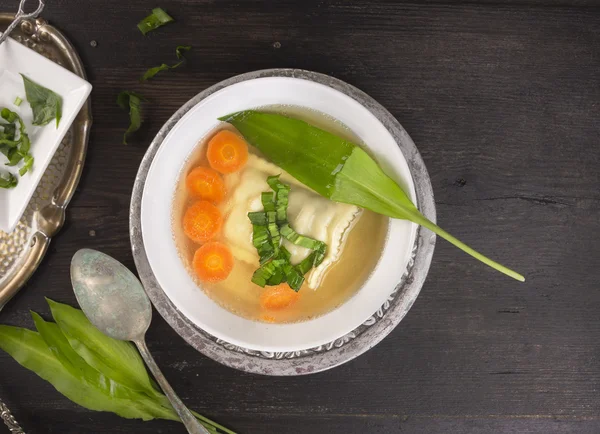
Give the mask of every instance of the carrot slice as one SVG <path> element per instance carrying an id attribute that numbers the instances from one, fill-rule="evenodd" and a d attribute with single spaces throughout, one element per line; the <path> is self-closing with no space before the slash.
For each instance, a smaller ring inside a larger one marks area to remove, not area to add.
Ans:
<path id="1" fill-rule="evenodd" d="M 191 194 L 204 200 L 215 202 L 219 202 L 224 199 L 226 191 L 224 182 L 220 174 L 211 168 L 205 167 L 196 167 L 187 175 L 186 182 L 186 187 Z"/>
<path id="2" fill-rule="evenodd" d="M 193 267 L 199 279 L 205 282 L 218 282 L 226 279 L 232 271 L 234 264 L 234 259 L 230 250 L 225 244 L 218 242 L 210 242 L 200 247 L 195 253 L 193 259 Z"/>
<path id="3" fill-rule="evenodd" d="M 248 157 L 248 145 L 239 135 L 227 130 L 222 130 L 212 137 L 208 144 L 207 156 L 210 166 L 218 172 L 226 174 L 235 172 L 239 170 L 246 164 Z"/>
<path id="4" fill-rule="evenodd" d="M 285 283 L 279 285 L 265 288 L 260 297 L 260 303 L 263 308 L 269 310 L 279 310 L 284 309 L 296 303 L 300 296 L 299 294 L 293 290 Z"/>
<path id="5" fill-rule="evenodd" d="M 221 213 L 214 205 L 207 201 L 200 201 L 191 205 L 186 211 L 183 218 L 183 228 L 184 232 L 189 238 L 198 243 L 204 243 L 215 237 L 220 231 L 222 226 L 223 220 Z"/>

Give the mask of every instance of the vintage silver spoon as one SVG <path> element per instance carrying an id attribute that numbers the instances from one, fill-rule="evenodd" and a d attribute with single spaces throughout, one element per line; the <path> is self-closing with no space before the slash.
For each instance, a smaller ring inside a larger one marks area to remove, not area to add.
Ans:
<path id="1" fill-rule="evenodd" d="M 145 343 L 145 334 L 151 322 L 152 311 L 150 302 L 140 282 L 130 270 L 113 258 L 103 253 L 90 249 L 82 249 L 75 254 L 71 263 L 71 280 L 77 300 L 88 319 L 103 333 L 115 339 L 132 341 L 136 345 L 147 365 L 188 430 L 192 434 L 210 434 L 196 419 L 171 387 L 153 359 Z"/>
<path id="2" fill-rule="evenodd" d="M 26 4 L 27 0 L 21 0 L 20 2 L 18 11 L 13 21 L 0 37 L 0 45 L 4 42 L 9 35 L 23 20 L 32 18 L 36 18 L 42 11 L 45 5 L 44 0 L 38 0 L 38 6 L 36 10 L 31 13 L 25 13 L 24 9 Z"/>

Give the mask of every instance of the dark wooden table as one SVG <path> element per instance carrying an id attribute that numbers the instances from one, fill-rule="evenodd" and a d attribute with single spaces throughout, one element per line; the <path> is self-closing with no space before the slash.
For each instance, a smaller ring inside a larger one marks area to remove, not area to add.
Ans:
<path id="1" fill-rule="evenodd" d="M 522 285 L 477 263 L 443 241 L 438 243 L 429 276 L 414 307 L 396 330 L 378 346 L 356 360 L 328 372 L 298 378 L 271 378 L 241 373 L 213 362 L 186 345 L 157 314 L 148 336 L 150 348 L 175 388 L 191 407 L 243 433 L 600 433 L 600 29 L 600 9 L 593 2 L 563 0 L 398 2 L 368 1 L 219 1 L 49 0 L 44 16 L 67 33 L 82 56 L 94 89 L 92 94 L 94 122 L 83 179 L 69 209 L 68 220 L 35 276 L 1 314 L 1 322 L 31 327 L 29 309 L 48 314 L 44 296 L 75 304 L 68 276 L 71 255 L 82 246 L 99 249 L 134 267 L 129 244 L 127 213 L 136 169 L 153 135 L 179 106 L 208 86 L 239 73 L 273 67 L 296 67 L 330 74 L 363 89 L 389 109 L 412 135 L 430 171 L 441 225 L 460 238 L 528 276 Z M 0 392 L 29 433 L 184 433 L 183 426 L 173 422 L 128 420 L 79 408 L 3 353 L 0 357 Z M 128 118 L 114 103 L 121 89 L 138 90 L 150 99 L 143 128 L 127 147 L 120 143 Z M 137 80 L 146 68 L 173 60 L 175 45 L 193 44 L 189 65 L 141 86 Z M 135 23 L 158 5 L 176 17 L 177 22 L 143 38 Z M 16 0 L 1 0 L 0 9 L 16 9 Z"/>

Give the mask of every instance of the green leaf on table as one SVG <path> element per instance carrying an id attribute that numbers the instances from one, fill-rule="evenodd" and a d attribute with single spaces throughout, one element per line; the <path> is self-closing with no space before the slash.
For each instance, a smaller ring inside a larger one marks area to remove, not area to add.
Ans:
<path id="1" fill-rule="evenodd" d="M 300 120 L 277 114 L 249 110 L 235 113 L 219 118 L 237 128 L 250 144 L 256 147 L 272 162 L 321 195 L 334 201 L 356 205 L 393 218 L 405 219 L 421 225 L 437 234 L 465 252 L 491 267 L 519 281 L 524 281 L 524 277 L 512 270 L 488 258 L 460 241 L 423 216 L 398 184 L 383 171 L 376 161 L 356 144 Z"/>
<path id="2" fill-rule="evenodd" d="M 169 23 L 175 20 L 170 16 L 161 8 L 154 8 L 151 14 L 139 22 L 137 26 L 140 31 L 145 35 L 149 32 Z"/>
<path id="3" fill-rule="evenodd" d="M 27 100 L 31 107 L 33 114 L 33 120 L 32 124 L 38 126 L 43 126 L 49 123 L 51 120 L 56 119 L 56 126 L 58 127 L 62 114 L 62 97 L 51 90 L 44 87 L 34 82 L 22 74 Z"/>
<path id="4" fill-rule="evenodd" d="M 112 396 L 106 393 L 107 387 L 101 388 L 82 380 L 77 370 L 72 370 L 65 367 L 40 334 L 26 329 L 3 325 L 0 325 L 0 348 L 7 352 L 20 364 L 50 383 L 62 394 L 75 403 L 91 410 L 113 412 L 124 418 L 139 418 L 147 421 L 157 417 L 179 420 L 175 417 L 169 417 L 168 411 L 162 413 L 161 406 L 153 405 L 151 398 L 144 398 L 144 402 L 137 402 L 131 399 Z M 58 326 L 48 323 L 43 324 L 37 323 L 51 341 L 56 342 L 63 348 L 57 333 Z M 137 394 L 142 398 L 142 394 Z"/>
<path id="5" fill-rule="evenodd" d="M 18 181 L 15 176 L 8 172 L 4 172 L 6 173 L 0 173 L 0 188 L 4 189 L 8 189 L 16 187 L 18 185 Z"/>
<path id="6" fill-rule="evenodd" d="M 13 104 L 18 107 L 22 104 L 23 101 L 22 98 L 18 97 L 16 97 L 14 102 Z"/>
<path id="7" fill-rule="evenodd" d="M 37 330 L 44 340 L 50 350 L 68 372 L 83 382 L 95 388 L 107 397 L 119 400 L 130 400 L 132 403 L 125 403 L 129 406 L 133 405 L 140 416 L 133 416 L 140 418 L 144 416 L 151 418 L 160 418 L 174 420 L 179 420 L 173 409 L 164 407 L 146 395 L 131 389 L 117 382 L 106 376 L 87 363 L 71 346 L 68 340 L 57 324 L 45 321 L 38 313 L 31 312 Z M 111 408 L 106 411 L 113 411 Z"/>
<path id="8" fill-rule="evenodd" d="M 154 67 L 147 70 L 141 78 L 140 81 L 145 81 L 153 77 L 160 72 L 163 71 L 177 68 L 182 65 L 185 61 L 185 57 L 183 53 L 188 51 L 193 47 L 189 46 L 178 46 L 176 49 L 176 55 L 178 59 L 184 59 L 171 66 L 164 63 L 159 66 Z"/>
<path id="9" fill-rule="evenodd" d="M 0 325 L 0 347 L 22 365 L 50 383 L 61 393 L 75 403 L 91 410 L 112 412 L 126 418 L 139 418 L 145 420 L 157 418 L 180 421 L 166 396 L 153 390 L 149 394 L 145 391 L 138 391 L 124 385 L 89 363 L 87 359 L 76 347 L 81 350 L 82 343 L 77 339 L 70 339 L 58 324 L 45 321 L 38 314 L 31 312 L 38 333 L 26 329 Z M 47 300 L 57 316 L 66 320 L 65 329 L 74 330 L 86 339 L 96 341 L 95 332 L 88 336 L 89 328 L 74 323 L 87 321 L 82 312 L 69 306 Z M 197 413 L 193 413 L 202 425 L 212 433 L 236 434 L 230 430 Z M 94 357 L 102 357 L 103 351 L 97 351 L 98 345 L 92 342 L 84 353 L 95 352 Z M 127 366 L 128 358 L 124 358 L 120 366 L 124 371 L 120 377 L 131 374 Z M 116 347 L 120 347 L 123 342 L 104 336 L 105 340 L 113 341 Z M 134 365 L 139 366 L 138 360 L 133 360 Z M 83 318 L 73 314 L 79 312 Z M 103 347 L 111 347 L 105 342 Z M 143 364 L 141 368 L 146 375 Z"/>
<path id="10" fill-rule="evenodd" d="M 129 91 L 122 91 L 117 98 L 117 103 L 123 110 L 129 110 L 130 124 L 123 137 L 123 144 L 127 144 L 127 137 L 131 134 L 139 130 L 143 121 L 142 119 L 141 106 L 142 102 L 147 100 L 143 96 L 137 93 Z"/>
<path id="11" fill-rule="evenodd" d="M 110 338 L 98 330 L 87 318 L 83 312 L 70 306 L 47 299 L 54 319 L 69 342 L 71 346 L 87 363 L 106 376 L 134 390 L 146 393 L 150 395 L 162 395 L 154 387 L 140 355 L 131 343 Z"/>

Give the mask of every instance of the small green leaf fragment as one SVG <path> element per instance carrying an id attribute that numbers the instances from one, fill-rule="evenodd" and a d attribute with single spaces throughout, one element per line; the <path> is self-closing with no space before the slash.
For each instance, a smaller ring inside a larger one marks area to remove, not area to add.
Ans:
<path id="1" fill-rule="evenodd" d="M 18 107 L 22 104 L 23 101 L 22 98 L 18 97 L 17 96 L 14 102 L 14 105 Z"/>
<path id="2" fill-rule="evenodd" d="M 176 55 L 178 59 L 184 59 L 171 66 L 164 63 L 159 66 L 153 67 L 147 70 L 141 78 L 140 81 L 144 81 L 148 80 L 152 78 L 160 72 L 168 70 L 177 68 L 185 62 L 185 58 L 183 53 L 190 50 L 192 46 L 178 46 L 176 49 Z"/>
<path id="3" fill-rule="evenodd" d="M 137 26 L 140 31 L 145 35 L 149 32 L 154 30 L 169 23 L 175 20 L 170 16 L 161 8 L 154 8 L 151 14 L 139 22 Z"/>
<path id="4" fill-rule="evenodd" d="M 32 167 L 34 162 L 34 158 L 31 154 L 27 154 L 23 157 L 24 161 L 24 165 L 19 169 L 19 175 L 21 176 L 25 175 L 28 171 L 30 171 Z"/>
<path id="5" fill-rule="evenodd" d="M 146 99 L 141 95 L 137 93 L 129 91 L 122 91 L 117 98 L 117 104 L 124 110 L 129 110 L 130 124 L 123 137 L 123 144 L 127 144 L 127 137 L 131 134 L 139 130 L 143 121 L 141 110 L 142 101 L 146 101 Z"/>
<path id="6" fill-rule="evenodd" d="M 18 181 L 15 176 L 8 172 L 0 174 L 0 188 L 7 189 L 13 188 L 17 186 L 18 185 Z"/>

